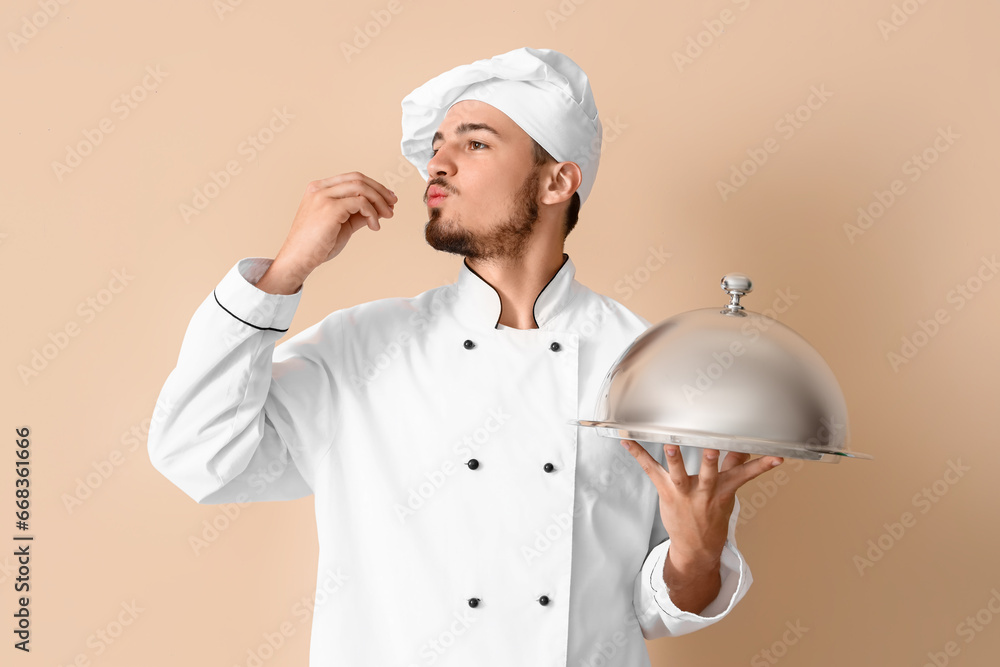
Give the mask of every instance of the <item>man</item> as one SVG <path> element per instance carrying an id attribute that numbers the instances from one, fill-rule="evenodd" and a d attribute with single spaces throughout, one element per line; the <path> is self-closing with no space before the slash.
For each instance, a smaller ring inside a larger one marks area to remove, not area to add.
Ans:
<path id="1" fill-rule="evenodd" d="M 456 282 L 407 298 L 387 298 L 340 310 L 275 347 L 290 324 L 305 281 L 315 268 L 339 254 L 353 233 L 393 216 L 395 194 L 357 171 L 309 183 L 287 237 L 275 258 L 243 258 L 231 269 L 191 319 L 176 366 L 163 387 L 148 439 L 153 465 L 199 503 L 295 499 L 314 493 L 320 552 L 310 654 L 312 665 L 650 665 L 643 639 L 687 633 L 718 621 L 742 598 L 753 579 L 735 543 L 736 488 L 781 459 L 729 453 L 720 465 L 718 451 L 621 443 L 569 423 L 592 415 L 602 377 L 633 339 L 651 324 L 617 302 L 580 285 L 563 243 L 595 181 L 602 130 L 588 80 L 576 63 L 557 51 L 522 48 L 451 70 L 422 85 L 403 100 L 403 152 L 427 179 L 425 238 L 433 248 L 465 256 Z M 700 472 L 688 476 L 682 457 Z"/>

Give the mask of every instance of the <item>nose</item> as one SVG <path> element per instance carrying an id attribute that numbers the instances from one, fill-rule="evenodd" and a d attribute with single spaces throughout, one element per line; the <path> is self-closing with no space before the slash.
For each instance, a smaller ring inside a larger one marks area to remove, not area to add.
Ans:
<path id="1" fill-rule="evenodd" d="M 454 173 L 455 169 L 454 162 L 450 155 L 450 149 L 447 142 L 442 141 L 439 145 L 435 154 L 432 156 L 427 165 L 428 178 L 432 178 L 436 176 L 450 175 Z"/>

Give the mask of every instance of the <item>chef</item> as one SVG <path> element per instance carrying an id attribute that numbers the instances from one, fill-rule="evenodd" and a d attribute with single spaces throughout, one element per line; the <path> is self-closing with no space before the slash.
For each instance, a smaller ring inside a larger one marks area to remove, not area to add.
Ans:
<path id="1" fill-rule="evenodd" d="M 291 324 L 309 273 L 341 252 L 354 232 L 392 217 L 396 194 L 356 171 L 309 183 L 284 244 L 274 258 L 239 259 L 197 309 L 158 399 L 148 439 L 151 463 L 199 504 L 315 498 L 319 556 L 310 650 L 310 666 L 649 666 L 644 639 L 686 634 L 717 622 L 728 614 L 751 586 L 751 572 L 736 545 L 737 488 L 782 459 L 660 445 L 604 437 L 571 421 L 592 418 L 604 374 L 650 322 L 578 282 L 564 242 L 595 182 L 603 131 L 587 76 L 570 58 L 554 50 L 522 48 L 446 71 L 402 99 L 402 152 L 427 180 L 425 237 L 431 248 L 463 256 L 455 282 L 410 297 L 386 298 L 338 310 L 276 346 Z"/>

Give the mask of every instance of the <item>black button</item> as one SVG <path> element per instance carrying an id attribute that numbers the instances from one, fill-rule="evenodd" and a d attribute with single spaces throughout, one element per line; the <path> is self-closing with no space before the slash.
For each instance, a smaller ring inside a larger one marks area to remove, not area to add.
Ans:
<path id="1" fill-rule="evenodd" d="M 468 467 L 473 470 L 477 469 L 479 467 L 479 463 L 478 460 L 473 458 L 468 461 L 467 464 Z"/>
<path id="2" fill-rule="evenodd" d="M 558 342 L 552 342 L 550 346 L 550 350 L 554 351 L 558 351 L 562 348 Z"/>
<path id="3" fill-rule="evenodd" d="M 549 599 L 547 596 L 543 595 L 538 600 L 539 603 L 544 606 L 548 604 L 549 603 Z"/>
<path id="4" fill-rule="evenodd" d="M 474 348 L 476 344 L 471 340 L 465 340 L 464 342 L 464 346 L 466 349 L 470 349 Z"/>
<path id="5" fill-rule="evenodd" d="M 478 598 L 470 598 L 468 601 L 469 606 L 474 608 L 478 606 L 480 599 Z"/>
<path id="6" fill-rule="evenodd" d="M 547 472 L 551 472 L 555 469 L 552 463 L 546 462 L 543 467 L 546 473 Z"/>

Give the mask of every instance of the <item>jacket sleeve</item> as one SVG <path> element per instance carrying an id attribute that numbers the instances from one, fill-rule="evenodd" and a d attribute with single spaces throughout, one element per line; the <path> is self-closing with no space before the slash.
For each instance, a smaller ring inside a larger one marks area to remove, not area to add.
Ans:
<path id="1" fill-rule="evenodd" d="M 721 587 L 718 595 L 699 615 L 680 610 L 672 601 L 663 578 L 663 571 L 670 541 L 662 523 L 658 501 L 646 558 L 634 583 L 633 604 L 644 639 L 649 639 L 686 634 L 714 624 L 726 616 L 745 594 L 752 583 L 752 578 L 748 565 L 737 548 L 735 534 L 740 508 L 738 497 L 728 525 L 728 537 L 721 556 Z M 702 449 L 681 446 L 681 453 L 688 474 L 696 474 L 700 466 Z M 662 446 L 658 446 L 657 460 L 666 467 Z"/>
<path id="2" fill-rule="evenodd" d="M 297 499 L 312 494 L 307 460 L 317 460 L 310 449 L 323 448 L 330 443 L 316 441 L 316 430 L 306 432 L 307 425 L 323 416 L 316 406 L 333 404 L 332 384 L 313 343 L 318 324 L 275 348 L 276 341 L 288 330 L 303 289 L 291 295 L 269 294 L 254 286 L 273 260 L 265 258 L 245 258 L 237 262 L 195 312 L 184 335 L 176 366 L 169 374 L 157 400 L 148 434 L 148 450 L 152 466 L 198 503 L 209 504 Z"/>

